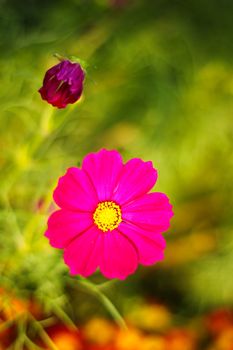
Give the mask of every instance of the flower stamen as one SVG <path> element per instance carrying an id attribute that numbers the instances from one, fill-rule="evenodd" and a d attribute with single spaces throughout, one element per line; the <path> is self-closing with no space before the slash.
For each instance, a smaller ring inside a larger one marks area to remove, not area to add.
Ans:
<path id="1" fill-rule="evenodd" d="M 100 203 L 99 203 L 93 215 L 93 219 L 98 228 L 104 232 L 111 231 L 117 228 L 122 221 L 121 212 L 120 206 L 115 203 L 112 201 L 105 201 Z"/>

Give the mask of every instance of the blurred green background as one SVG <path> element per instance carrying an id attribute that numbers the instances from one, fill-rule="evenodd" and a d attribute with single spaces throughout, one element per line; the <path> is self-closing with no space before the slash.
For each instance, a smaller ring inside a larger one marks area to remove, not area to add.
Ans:
<path id="1" fill-rule="evenodd" d="M 79 325 L 97 315 L 107 317 L 108 313 L 96 298 L 85 293 L 76 281 L 70 281 L 60 252 L 50 247 L 43 234 L 48 216 L 52 209 L 52 192 L 58 177 L 62 175 L 67 167 L 79 164 L 86 153 L 102 148 L 119 149 L 125 160 L 135 157 L 153 161 L 160 175 L 155 190 L 167 193 L 174 207 L 175 214 L 170 231 L 165 234 L 168 244 L 165 261 L 149 268 L 140 268 L 137 273 L 123 282 L 116 281 L 106 286 L 106 293 L 123 315 L 128 315 L 133 306 L 148 302 L 166 305 L 179 325 L 180 320 L 189 321 L 215 308 L 224 307 L 230 309 L 233 304 L 233 214 L 233 127 L 233 85 L 232 48 L 233 36 L 233 1 L 199 0 L 181 1 L 153 0 L 24 0 L 0 0 L 0 102 L 1 106 L 0 117 L 0 288 L 21 298 L 36 300 L 47 314 L 53 314 L 65 323 L 74 322 Z M 57 110 L 41 100 L 39 93 L 45 71 L 58 61 L 52 56 L 56 52 L 64 56 L 75 55 L 86 61 L 89 66 L 82 100 L 64 110 Z M 97 274 L 93 281 L 103 282 Z"/>

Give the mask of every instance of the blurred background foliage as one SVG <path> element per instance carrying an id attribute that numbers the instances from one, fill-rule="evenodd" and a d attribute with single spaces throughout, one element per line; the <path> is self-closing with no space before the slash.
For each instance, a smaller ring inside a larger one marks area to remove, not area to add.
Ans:
<path id="1" fill-rule="evenodd" d="M 89 322 L 84 331 L 88 339 L 101 332 L 100 343 L 89 349 L 110 349 L 101 340 L 105 335 L 114 338 L 115 326 L 108 320 L 109 314 L 95 297 L 88 295 L 78 282 L 69 278 L 60 252 L 51 248 L 43 235 L 49 213 L 53 210 L 52 192 L 58 177 L 62 175 L 67 167 L 79 164 L 86 153 L 103 147 L 119 149 L 125 160 L 134 157 L 152 160 L 159 172 L 159 179 L 155 189 L 169 194 L 175 213 L 170 231 L 165 235 L 168 243 L 165 260 L 153 267 L 143 268 L 123 282 L 115 281 L 105 284 L 98 274 L 93 277 L 129 322 L 141 331 L 156 333 L 170 329 L 166 339 L 173 339 L 177 333 L 184 339 L 190 336 L 172 328 L 190 324 L 198 336 L 203 333 L 200 318 L 214 309 L 225 308 L 216 316 L 232 327 L 223 340 L 218 338 L 210 349 L 233 349 L 222 344 L 233 344 L 233 323 L 229 315 L 233 302 L 233 281 L 232 277 L 233 255 L 233 186 L 233 130 L 232 126 L 233 98 L 232 44 L 233 40 L 232 1 L 185 0 L 65 0 L 0 0 L 0 81 L 1 85 L 0 164 L 0 284 L 1 288 L 0 329 L 5 332 L 13 325 L 18 329 L 17 334 L 26 334 L 25 322 L 18 322 L 18 317 L 27 311 L 49 349 L 56 348 L 42 328 L 54 320 L 72 328 Z M 52 56 L 56 52 L 65 56 L 74 54 L 89 64 L 83 97 L 78 103 L 63 110 L 57 110 L 43 102 L 38 93 L 45 71 L 58 61 Z M 135 330 L 126 336 L 118 335 L 118 350 L 143 348 L 140 332 Z M 81 349 L 83 345 L 72 343 L 74 329 L 66 333 L 68 347 L 59 344 L 59 349 Z M 2 349 L 6 338 L 15 339 L 16 349 L 24 349 L 24 338 L 3 332 Z M 164 349 L 162 335 L 156 336 L 145 349 L 150 350 Z M 183 339 L 174 350 L 188 350 L 196 348 L 194 339 L 189 344 Z M 202 340 L 197 349 L 206 348 L 207 340 Z M 28 336 L 26 344 L 28 348 L 37 349 L 31 343 Z M 206 326 L 212 335 L 212 322 L 210 326 Z M 13 305 L 13 311 L 9 311 L 8 304 Z M 92 319 L 97 316 L 105 319 Z M 171 342 L 168 349 L 173 350 Z"/>

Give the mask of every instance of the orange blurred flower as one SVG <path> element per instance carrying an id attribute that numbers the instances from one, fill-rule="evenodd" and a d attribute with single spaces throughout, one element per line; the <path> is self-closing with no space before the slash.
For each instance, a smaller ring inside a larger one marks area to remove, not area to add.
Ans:
<path id="1" fill-rule="evenodd" d="M 159 336 L 150 336 L 145 338 L 141 348 L 141 350 L 166 350 L 166 342 L 164 338 L 165 337 Z"/>
<path id="2" fill-rule="evenodd" d="M 32 299 L 21 299 L 15 296 L 14 294 L 7 291 L 2 288 L 0 290 L 0 318 L 3 320 L 13 320 L 25 313 L 27 313 L 32 315 L 37 319 L 41 318 L 43 313 L 42 308 L 39 303 Z"/>
<path id="3" fill-rule="evenodd" d="M 116 348 L 116 350 L 140 350 L 142 349 L 143 341 L 144 340 L 142 335 L 138 330 L 134 329 L 130 329 L 126 331 L 119 331 L 118 335 L 117 336 L 115 344 Z"/>
<path id="4" fill-rule="evenodd" d="M 4 320 L 10 320 L 14 319 L 20 315 L 28 310 L 28 301 L 15 298 L 12 294 L 7 292 L 3 289 L 1 287 L 0 292 L 0 317 Z"/>
<path id="5" fill-rule="evenodd" d="M 211 334 L 215 336 L 219 334 L 223 331 L 231 327 L 233 327 L 233 311 L 231 310 L 222 308 L 214 311 L 207 315 L 205 319 L 205 324 L 207 329 Z"/>
<path id="6" fill-rule="evenodd" d="M 47 333 L 59 350 L 84 350 L 81 341 L 79 332 L 62 325 L 55 325 L 46 330 Z M 49 348 L 46 349 L 50 350 Z"/>
<path id="7" fill-rule="evenodd" d="M 216 341 L 216 350 L 233 350 L 233 325 L 232 327 L 227 329 L 220 334 Z"/>
<path id="8" fill-rule="evenodd" d="M 83 328 L 82 331 L 83 337 L 86 342 L 90 344 L 94 344 L 102 348 L 104 346 L 109 346 L 113 344 L 114 338 L 115 340 L 117 330 L 115 325 L 113 325 L 110 321 L 100 318 L 94 318 L 88 322 Z"/>
<path id="9" fill-rule="evenodd" d="M 171 314 L 167 308 L 163 305 L 159 304 L 143 304 L 141 305 L 135 306 L 131 312 L 126 316 L 131 324 L 140 328 L 147 331 L 160 331 L 165 329 L 169 327 L 171 322 Z"/>
<path id="10" fill-rule="evenodd" d="M 196 340 L 192 332 L 189 331 L 185 329 L 172 329 L 166 336 L 166 350 L 193 350 L 197 349 L 196 346 Z"/>

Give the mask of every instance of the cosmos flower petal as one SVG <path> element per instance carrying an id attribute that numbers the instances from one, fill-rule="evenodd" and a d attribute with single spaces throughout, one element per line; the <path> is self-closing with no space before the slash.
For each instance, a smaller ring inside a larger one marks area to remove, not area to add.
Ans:
<path id="1" fill-rule="evenodd" d="M 88 175 L 95 187 L 98 195 L 99 200 L 102 201 L 111 199 L 112 194 L 117 184 L 117 182 L 121 171 L 123 167 L 121 155 L 116 151 L 108 151 L 104 149 L 96 153 L 91 153 L 85 157 L 82 164 L 82 168 Z"/>
<path id="2" fill-rule="evenodd" d="M 156 210 L 161 211 L 161 210 L 166 211 L 171 211 L 172 209 L 172 205 L 170 204 L 169 199 L 164 193 L 158 192 L 152 192 L 154 193 L 150 193 L 146 194 L 123 206 L 122 207 L 126 210 L 130 212 L 136 212 L 145 211 L 149 210 L 150 211 Z"/>
<path id="3" fill-rule="evenodd" d="M 99 264 L 99 261 L 103 253 L 103 233 L 93 226 L 82 234 L 78 236 L 65 248 L 64 253 L 64 261 L 69 267 L 71 275 L 75 275 L 79 274 L 85 277 L 87 277 L 95 272 Z"/>
<path id="4" fill-rule="evenodd" d="M 166 244 L 165 240 L 161 234 L 148 235 L 148 232 L 143 230 L 136 226 L 122 222 L 119 227 L 119 231 L 120 231 L 129 239 L 130 239 L 137 248 L 139 257 L 139 263 L 143 265 L 151 265 L 164 258 L 164 251 Z"/>
<path id="5" fill-rule="evenodd" d="M 45 87 L 46 86 L 42 86 L 40 90 L 39 90 L 41 94 L 42 98 L 46 100 L 46 98 L 50 99 L 50 100 L 56 97 L 56 92 L 60 83 L 56 77 L 57 76 L 47 77 L 47 75 L 45 81 L 49 81 L 49 83 L 50 87 L 48 91 Z"/>
<path id="6" fill-rule="evenodd" d="M 105 233 L 104 236 L 104 247 L 101 258 L 100 263 L 100 269 L 103 275 L 108 278 L 118 278 L 122 280 L 126 278 L 130 274 L 134 273 L 138 265 L 139 259 L 137 251 L 135 247 L 128 238 L 123 235 L 117 230 L 113 230 Z"/>
<path id="7" fill-rule="evenodd" d="M 43 85 L 49 82 L 49 81 L 52 77 L 56 76 L 59 71 L 61 66 L 60 67 L 58 63 L 57 65 L 54 66 L 49 69 L 48 69 L 46 73 L 43 81 Z"/>
<path id="8" fill-rule="evenodd" d="M 58 80 L 61 81 L 65 81 L 70 85 L 73 87 L 76 86 L 77 88 L 77 81 L 79 85 L 80 81 L 84 79 L 84 73 L 80 65 L 80 64 L 72 62 L 68 60 L 64 60 L 62 61 L 61 61 L 59 69 L 56 75 Z"/>
<path id="9" fill-rule="evenodd" d="M 53 247 L 61 249 L 65 248 L 72 240 L 80 234 L 85 231 L 93 225 L 93 220 L 91 214 L 86 212 L 73 212 L 61 209 L 55 212 L 51 215 L 48 221 L 48 228 L 46 232 L 45 231 L 45 235 L 50 241 L 50 243 Z"/>
<path id="10" fill-rule="evenodd" d="M 48 96 L 50 100 L 50 103 L 54 106 L 60 108 L 65 108 L 66 105 L 70 95 L 68 88 L 68 83 L 63 83 L 59 88 L 59 83 L 60 85 L 59 81 L 56 88 L 56 90 L 53 94 L 53 90 L 54 88 L 52 85 L 48 93 Z M 49 97 L 49 94 L 50 95 L 52 96 Z"/>
<path id="11" fill-rule="evenodd" d="M 149 191 L 154 185 L 157 179 L 157 171 L 153 168 L 152 161 L 145 162 L 138 158 L 134 158 L 127 162 L 124 166 L 116 189 L 112 199 L 121 205 L 123 205 L 143 195 Z"/>
<path id="12" fill-rule="evenodd" d="M 60 208 L 62 208 L 73 211 L 92 211 L 96 206 L 98 201 L 95 190 L 86 173 L 78 168 L 72 167 L 67 170 L 66 174 L 59 179 L 58 184 L 54 192 L 53 196 L 55 201 Z"/>
<path id="13" fill-rule="evenodd" d="M 152 231 L 156 233 L 160 233 L 165 231 L 169 228 L 170 224 L 170 220 L 173 215 L 172 208 L 168 198 L 165 194 L 161 193 L 151 193 L 143 196 L 128 204 L 122 208 L 122 217 L 124 221 L 132 223 L 146 230 Z"/>

